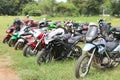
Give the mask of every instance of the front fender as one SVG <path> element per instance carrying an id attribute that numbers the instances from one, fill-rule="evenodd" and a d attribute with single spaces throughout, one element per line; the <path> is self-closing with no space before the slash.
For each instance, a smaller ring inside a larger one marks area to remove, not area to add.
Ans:
<path id="1" fill-rule="evenodd" d="M 25 39 L 19 39 L 18 42 L 25 42 Z"/>
<path id="2" fill-rule="evenodd" d="M 17 37 L 16 36 L 12 36 L 11 39 L 17 39 Z"/>
<path id="3" fill-rule="evenodd" d="M 37 43 L 35 42 L 28 42 L 27 45 L 32 46 L 34 48 L 35 48 Z"/>
<path id="4" fill-rule="evenodd" d="M 83 51 L 90 51 L 91 49 L 95 47 L 95 45 L 88 43 L 87 42 L 83 48 Z"/>

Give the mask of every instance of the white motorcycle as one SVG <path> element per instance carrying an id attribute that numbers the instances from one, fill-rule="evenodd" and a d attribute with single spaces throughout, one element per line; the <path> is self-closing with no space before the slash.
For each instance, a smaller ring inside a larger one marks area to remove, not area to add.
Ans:
<path id="1" fill-rule="evenodd" d="M 36 39 L 34 38 L 39 34 L 40 30 L 38 29 L 30 29 L 32 28 L 25 26 L 27 27 L 23 28 L 23 30 L 19 33 L 19 37 L 14 47 L 15 50 L 19 49 L 23 49 L 26 44 L 26 43 L 31 42 Z"/>

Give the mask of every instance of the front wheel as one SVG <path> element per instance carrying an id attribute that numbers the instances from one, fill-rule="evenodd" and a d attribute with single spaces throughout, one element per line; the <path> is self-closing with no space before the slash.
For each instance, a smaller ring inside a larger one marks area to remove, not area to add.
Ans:
<path id="1" fill-rule="evenodd" d="M 51 54 L 50 53 L 46 53 L 48 52 L 44 50 L 46 49 L 42 49 L 37 55 L 37 64 L 39 64 L 39 65 L 43 62 L 47 63 L 51 62 L 52 58 Z"/>
<path id="2" fill-rule="evenodd" d="M 3 43 L 8 43 L 9 40 L 6 36 L 3 40 Z"/>
<path id="3" fill-rule="evenodd" d="M 15 50 L 21 49 L 22 50 L 24 46 L 24 42 L 17 42 L 14 47 Z"/>
<path id="4" fill-rule="evenodd" d="M 9 47 L 13 47 L 15 44 L 15 39 L 10 39 L 8 42 Z"/>
<path id="5" fill-rule="evenodd" d="M 37 54 L 38 50 L 35 50 L 33 53 L 32 46 L 30 45 L 26 45 L 23 49 L 23 56 L 27 57 L 31 56 L 35 56 Z"/>
<path id="6" fill-rule="evenodd" d="M 90 64 L 88 67 L 88 63 L 90 58 L 88 54 L 82 54 L 84 55 L 80 56 L 77 62 L 75 69 L 75 75 L 77 79 L 81 77 L 83 77 L 87 75 L 89 71 L 90 67 Z"/>

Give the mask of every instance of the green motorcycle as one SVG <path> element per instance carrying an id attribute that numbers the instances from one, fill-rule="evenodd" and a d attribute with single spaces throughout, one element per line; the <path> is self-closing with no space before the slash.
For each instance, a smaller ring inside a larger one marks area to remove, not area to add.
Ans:
<path id="1" fill-rule="evenodd" d="M 13 47 L 16 43 L 19 37 L 19 32 L 14 33 L 13 35 L 8 42 L 9 47 Z"/>

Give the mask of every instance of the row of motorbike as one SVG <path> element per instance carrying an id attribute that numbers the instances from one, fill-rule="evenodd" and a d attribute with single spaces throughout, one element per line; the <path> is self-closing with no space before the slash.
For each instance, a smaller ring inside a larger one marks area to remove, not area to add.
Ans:
<path id="1" fill-rule="evenodd" d="M 43 24 L 41 20 L 38 27 L 33 27 L 25 24 L 19 25 L 23 27 L 18 31 L 15 30 L 14 26 L 9 27 L 7 31 L 6 32 L 7 34 L 3 40 L 3 43 L 7 43 L 9 47 L 14 47 L 15 50 L 23 50 L 23 56 L 28 57 L 37 55 L 37 64 L 41 64 L 43 62 L 47 63 L 53 60 L 63 60 L 67 58 L 77 58 L 82 55 L 82 50 L 80 46 L 76 45 L 80 42 L 83 42 L 83 37 L 87 31 L 87 29 L 88 23 L 84 23 L 80 25 L 80 23 L 74 22 L 65 22 L 64 24 L 65 26 L 63 27 L 59 25 L 64 23 L 62 22 L 57 23 L 50 21 L 48 21 L 47 24 L 48 25 L 42 26 Z"/>
<path id="2" fill-rule="evenodd" d="M 120 62 L 120 27 L 113 27 L 111 29 L 111 23 L 107 23 L 103 20 L 99 20 L 98 25 L 100 26 L 98 26 L 94 24 L 82 23 L 66 21 L 67 22 L 58 22 L 56 23 L 51 21 L 47 21 L 47 25 L 43 25 L 42 21 L 39 22 L 37 27 L 32 27 L 28 25 L 23 24 L 21 29 L 18 31 L 15 30 L 14 26 L 10 27 L 6 32 L 7 34 L 3 40 L 3 43 L 7 43 L 10 47 L 14 47 L 15 50 L 19 50 L 17 49 L 23 50 L 23 55 L 26 57 L 34 56 L 37 55 L 37 59 L 36 61 L 39 65 L 42 63 L 48 63 L 52 61 L 53 60 L 63 60 L 67 58 L 73 59 L 74 58 L 78 59 L 76 65 L 75 70 L 75 74 L 76 78 L 85 77 L 88 73 L 90 69 L 91 65 L 92 65 L 97 68 L 112 68 L 118 66 Z M 85 45 L 82 50 L 81 47 L 76 44 L 83 42 L 85 43 Z M 87 53 L 82 54 L 82 51 L 84 51 Z M 61 26 L 61 24 L 64 24 L 64 26 Z"/>

